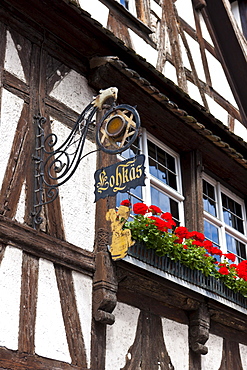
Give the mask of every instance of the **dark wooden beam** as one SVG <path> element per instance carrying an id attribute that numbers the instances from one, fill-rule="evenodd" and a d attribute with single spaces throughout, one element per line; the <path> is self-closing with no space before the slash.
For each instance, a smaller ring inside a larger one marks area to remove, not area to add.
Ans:
<path id="1" fill-rule="evenodd" d="M 235 98 L 240 108 L 243 120 L 243 124 L 247 127 L 247 96 L 246 92 L 247 80 L 247 76 L 246 69 L 247 61 L 235 31 L 230 20 L 225 6 L 223 0 L 206 0 L 207 5 L 204 10 L 207 14 L 213 30 L 217 44 L 219 50 L 226 67 L 225 74 L 226 72 L 227 77 Z"/>
<path id="2" fill-rule="evenodd" d="M 14 351 L 1 347 L 0 350 L 0 369 L 17 370 L 44 370 L 42 369 L 51 370 L 59 369 L 62 370 L 86 370 L 86 367 L 76 366 L 67 363 L 46 358 L 35 355 L 31 355 L 26 353 L 22 353 Z"/>
<path id="3" fill-rule="evenodd" d="M 5 244 L 9 244 L 30 253 L 31 254 L 38 257 L 45 258 L 60 265 L 68 267 L 91 276 L 95 269 L 93 253 L 87 251 L 62 240 L 53 237 L 33 229 L 31 227 L 25 226 L 4 217 L 0 215 L 0 241 Z"/>

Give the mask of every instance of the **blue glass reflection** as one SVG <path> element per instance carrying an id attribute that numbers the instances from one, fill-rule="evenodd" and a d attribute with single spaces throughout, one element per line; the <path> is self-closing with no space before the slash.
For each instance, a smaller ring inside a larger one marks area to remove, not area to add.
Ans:
<path id="1" fill-rule="evenodd" d="M 219 246 L 219 237 L 218 228 L 207 221 L 205 219 L 204 224 L 204 233 L 205 237 L 213 242 L 217 246 Z"/>

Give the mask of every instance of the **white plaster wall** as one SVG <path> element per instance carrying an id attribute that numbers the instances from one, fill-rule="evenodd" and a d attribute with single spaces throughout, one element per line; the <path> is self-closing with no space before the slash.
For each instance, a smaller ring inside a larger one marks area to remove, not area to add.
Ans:
<path id="1" fill-rule="evenodd" d="M 8 246 L 5 252 L 4 257 L 0 266 L 0 338 L 0 346 L 4 346 L 10 349 L 14 350 L 18 350 L 18 339 L 19 317 L 20 300 L 21 286 L 21 277 L 22 255 L 22 251 L 18 249 Z"/>
<path id="2" fill-rule="evenodd" d="M 175 369 L 178 370 L 189 370 L 189 355 L 188 332 L 188 326 L 168 319 L 166 318 L 162 318 L 162 322 L 164 339 L 168 354 Z"/>
<path id="3" fill-rule="evenodd" d="M 78 0 L 80 7 L 87 11 L 90 15 L 104 26 L 102 27 L 106 27 L 108 18 L 109 10 L 106 6 L 99 1 L 97 0 Z"/>
<path id="4" fill-rule="evenodd" d="M 189 81 L 187 81 L 188 89 L 188 94 L 189 94 L 191 98 L 198 102 L 199 104 L 203 105 L 202 97 L 201 97 L 198 87 L 194 84 Z"/>
<path id="5" fill-rule="evenodd" d="M 195 29 L 195 23 L 193 11 L 192 4 L 191 0 L 177 0 L 175 3 L 176 8 L 180 17 L 184 19 L 189 25 Z"/>
<path id="6" fill-rule="evenodd" d="M 221 64 L 220 63 L 213 55 L 206 50 L 206 55 L 210 73 L 211 78 L 212 82 L 212 87 L 227 100 L 236 107 L 237 107 L 236 103 L 234 98 L 227 80 Z"/>
<path id="7" fill-rule="evenodd" d="M 153 65 L 155 68 L 156 66 L 158 55 L 158 51 L 155 49 L 150 45 L 146 43 L 143 39 L 130 29 L 128 29 L 135 52 L 140 55 L 144 58 L 146 59 L 146 61 Z"/>
<path id="8" fill-rule="evenodd" d="M 91 339 L 91 332 L 92 310 L 92 280 L 91 278 L 74 271 L 72 272 L 73 278 L 75 291 L 77 304 L 81 325 L 84 341 L 87 359 L 87 364 L 90 368 L 90 361 Z"/>
<path id="9" fill-rule="evenodd" d="M 7 39 L 6 52 L 5 59 L 4 68 L 11 73 L 23 81 L 26 82 L 25 76 L 24 73 L 18 53 L 10 33 L 11 32 L 7 31 Z M 21 49 L 22 45 L 17 45 L 18 48 Z"/>
<path id="10" fill-rule="evenodd" d="M 161 20 L 162 14 L 162 10 L 161 6 L 157 4 L 155 0 L 151 0 L 150 3 L 150 8 Z"/>
<path id="11" fill-rule="evenodd" d="M 222 358 L 223 342 L 223 338 L 212 334 L 210 334 L 209 337 L 208 342 L 207 340 L 206 345 L 208 348 L 208 352 L 206 355 L 202 355 L 201 357 L 202 365 L 202 370 L 218 370 L 220 366 Z"/>
<path id="12" fill-rule="evenodd" d="M 80 163 L 76 171 L 70 179 L 64 184 L 59 187 L 59 191 L 66 237 L 67 241 L 80 247 L 91 251 L 93 250 L 94 240 L 95 208 L 94 197 L 94 173 L 96 169 L 96 154 L 92 153 L 85 157 Z M 61 123 L 55 120 L 52 122 L 52 131 L 58 135 L 58 147 L 69 134 L 71 130 Z M 96 149 L 96 145 L 86 139 L 83 154 L 84 155 Z M 71 154 L 74 150 L 74 146 L 70 151 Z"/>
<path id="13" fill-rule="evenodd" d="M 203 18 L 201 14 L 202 13 L 199 13 L 200 25 L 203 38 L 212 45 L 213 45 L 213 43 L 210 35 L 208 31 L 207 27 Z"/>
<path id="14" fill-rule="evenodd" d="M 228 112 L 212 98 L 210 96 L 206 95 L 205 94 L 209 109 L 211 114 L 213 115 L 223 123 L 226 125 L 228 124 Z"/>
<path id="15" fill-rule="evenodd" d="M 0 136 L 2 144 L 1 146 L 0 165 L 0 187 L 1 187 L 9 157 L 17 125 L 19 120 L 23 105 L 23 100 L 4 89 L 2 91 L 1 120 L 0 121 Z"/>
<path id="16" fill-rule="evenodd" d="M 204 72 L 204 67 L 203 69 L 201 54 L 198 42 L 195 41 L 192 37 L 187 34 L 186 33 L 186 38 L 191 52 L 195 68 L 199 79 L 205 82 L 206 80 Z M 190 69 L 191 71 L 191 67 L 190 65 Z"/>
<path id="17" fill-rule="evenodd" d="M 55 85 L 50 95 L 63 103 L 72 109 L 79 113 L 81 113 L 86 106 L 92 101 L 94 95 L 96 95 L 94 90 L 91 89 L 88 84 L 87 79 L 79 74 L 73 70 L 72 70 L 67 74 L 59 81 Z"/>
<path id="18" fill-rule="evenodd" d="M 53 263 L 46 260 L 40 259 L 39 264 L 38 296 L 37 305 L 36 327 L 35 332 L 35 351 L 38 355 L 62 361 L 71 362 L 71 360 L 68 348 L 61 308 L 59 293 L 57 285 Z"/>
<path id="19" fill-rule="evenodd" d="M 239 345 L 240 353 L 241 360 L 242 364 L 243 370 L 247 370 L 247 346 L 240 343 Z"/>
<path id="20" fill-rule="evenodd" d="M 130 306 L 123 303 L 118 302 L 116 307 L 113 313 L 115 316 L 115 323 L 111 326 L 107 326 L 106 343 L 106 363 L 105 368 L 108 370 L 120 370 L 125 364 L 128 353 L 129 347 L 133 344 L 135 337 L 139 313 L 139 309 Z"/>
<path id="21" fill-rule="evenodd" d="M 15 217 L 16 221 L 17 221 L 21 223 L 25 222 L 24 221 L 25 209 L 26 191 L 25 193 L 26 182 L 24 182 L 22 188 L 20 196 L 18 203 L 18 204 Z"/>
<path id="22" fill-rule="evenodd" d="M 235 122 L 234 133 L 242 138 L 247 142 L 247 129 L 237 120 L 235 120 Z"/>
<path id="23" fill-rule="evenodd" d="M 176 71 L 176 69 L 170 62 L 166 61 L 164 68 L 163 73 L 166 78 L 168 78 L 176 84 L 178 84 L 177 76 Z"/>

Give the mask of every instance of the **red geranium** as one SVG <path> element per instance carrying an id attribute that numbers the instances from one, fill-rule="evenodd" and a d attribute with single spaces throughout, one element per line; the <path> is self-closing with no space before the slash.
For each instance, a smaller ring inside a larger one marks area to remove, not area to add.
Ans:
<path id="1" fill-rule="evenodd" d="M 203 243 L 201 241 L 195 240 L 192 242 L 192 245 L 194 245 L 198 246 L 203 247 Z"/>
<path id="2" fill-rule="evenodd" d="M 131 202 L 127 199 L 125 200 L 124 200 L 119 204 L 127 207 L 129 207 L 131 206 Z"/>
<path id="3" fill-rule="evenodd" d="M 222 252 L 219 248 L 212 246 L 211 248 L 207 248 L 207 251 L 211 254 L 219 255 L 220 257 L 222 256 Z"/>
<path id="4" fill-rule="evenodd" d="M 204 240 L 203 243 L 203 247 L 206 249 L 211 249 L 209 248 L 213 247 L 213 243 L 212 242 L 208 240 Z"/>
<path id="5" fill-rule="evenodd" d="M 183 238 L 187 238 L 187 237 L 189 233 L 187 228 L 185 227 L 180 226 L 175 229 L 175 233 L 178 237 L 182 239 Z"/>
<path id="6" fill-rule="evenodd" d="M 165 220 L 167 221 L 168 225 L 168 229 L 172 229 L 172 227 L 176 226 L 176 222 L 172 219 L 172 217 L 171 213 L 167 212 L 165 213 L 163 213 L 160 217 Z"/>
<path id="7" fill-rule="evenodd" d="M 172 221 L 172 217 L 171 213 L 167 212 L 166 212 L 162 214 L 161 217 L 161 218 L 166 220 L 167 221 Z"/>
<path id="8" fill-rule="evenodd" d="M 152 212 L 153 215 L 158 215 L 162 213 L 161 209 L 158 207 L 154 205 L 151 205 L 148 209 L 148 211 Z"/>
<path id="9" fill-rule="evenodd" d="M 242 278 L 247 281 L 247 260 L 243 260 L 245 261 L 242 261 L 238 264 L 236 268 L 238 276 L 241 278 Z"/>
<path id="10" fill-rule="evenodd" d="M 146 214 L 148 210 L 148 206 L 144 203 L 135 203 L 133 206 L 133 211 L 135 214 L 139 214 L 144 215 Z"/>
<path id="11" fill-rule="evenodd" d="M 230 273 L 226 266 L 222 266 L 221 268 L 220 266 L 219 273 L 223 275 L 228 275 Z"/>
<path id="12" fill-rule="evenodd" d="M 157 217 L 151 216 L 150 215 L 149 219 L 153 220 L 155 224 L 156 227 L 161 231 L 167 231 L 167 223 L 161 219 Z"/>
<path id="13" fill-rule="evenodd" d="M 226 253 L 228 254 L 223 254 L 224 256 L 233 262 L 235 262 L 236 258 L 236 256 L 232 253 Z"/>
<path id="14" fill-rule="evenodd" d="M 192 238 L 198 241 L 203 242 L 205 238 L 204 234 L 201 233 L 196 231 L 193 231 L 188 233 L 188 238 Z"/>

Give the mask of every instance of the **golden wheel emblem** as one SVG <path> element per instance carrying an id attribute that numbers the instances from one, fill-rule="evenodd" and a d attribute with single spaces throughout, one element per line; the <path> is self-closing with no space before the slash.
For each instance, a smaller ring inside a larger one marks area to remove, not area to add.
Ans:
<path id="1" fill-rule="evenodd" d="M 140 124 L 140 120 L 139 115 L 137 111 L 134 107 L 127 105 L 119 105 L 113 109 L 107 112 L 107 113 L 102 119 L 97 128 L 96 133 L 96 140 L 97 144 L 103 151 L 111 154 L 115 154 L 120 153 L 128 148 L 136 139 L 138 135 Z"/>

